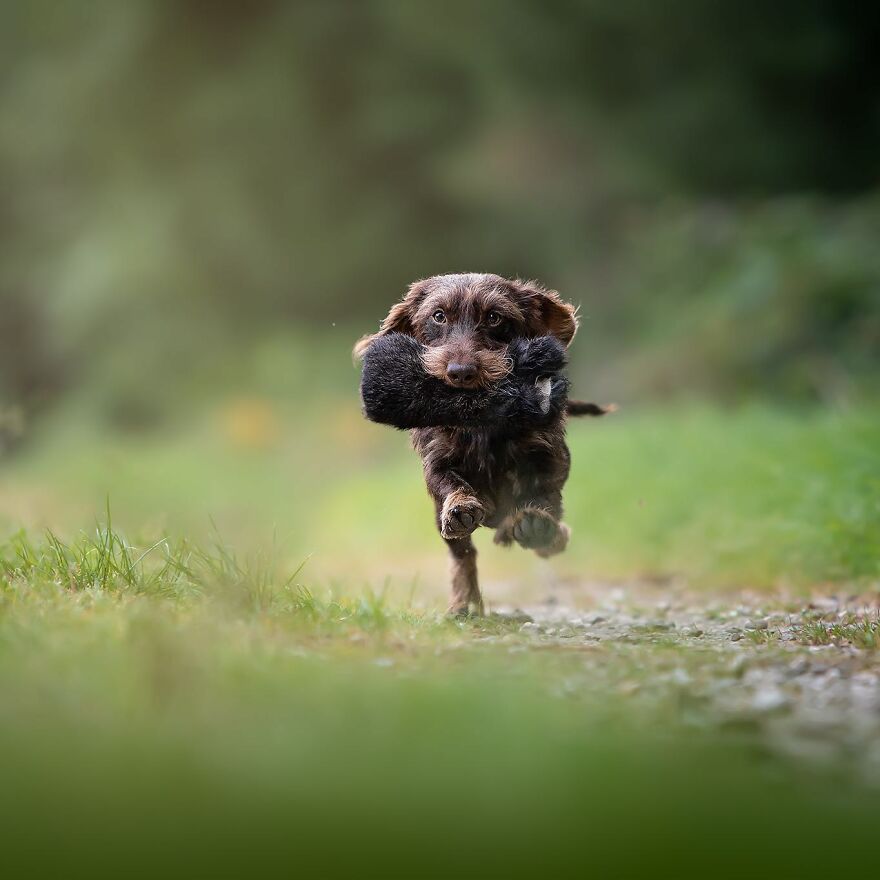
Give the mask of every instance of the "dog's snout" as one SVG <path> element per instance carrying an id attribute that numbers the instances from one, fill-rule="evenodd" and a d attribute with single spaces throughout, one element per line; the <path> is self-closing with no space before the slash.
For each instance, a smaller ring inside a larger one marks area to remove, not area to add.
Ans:
<path id="1" fill-rule="evenodd" d="M 456 384 L 464 384 L 475 381 L 477 375 L 477 367 L 473 364 L 463 364 L 452 362 L 448 364 L 446 372 L 450 381 Z"/>

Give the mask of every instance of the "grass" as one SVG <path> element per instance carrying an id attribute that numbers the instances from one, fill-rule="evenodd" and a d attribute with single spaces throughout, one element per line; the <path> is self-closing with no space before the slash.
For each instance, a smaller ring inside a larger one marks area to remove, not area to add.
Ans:
<path id="1" fill-rule="evenodd" d="M 849 411 L 787 411 L 757 406 L 730 409 L 681 404 L 661 412 L 625 408 L 611 419 L 578 421 L 569 428 L 574 467 L 565 494 L 567 517 L 575 532 L 568 552 L 551 563 L 561 581 L 684 578 L 697 588 L 807 586 L 832 583 L 864 587 L 880 581 L 880 416 L 874 408 Z M 218 402 L 173 431 L 151 435 L 125 435 L 66 419 L 6 469 L 7 492 L 0 504 L 0 522 L 70 529 L 110 494 L 120 523 L 157 539 L 168 528 L 204 541 L 211 539 L 211 517 L 240 547 L 257 547 L 275 527 L 292 560 L 309 556 L 312 582 L 346 584 L 391 579 L 393 596 L 404 601 L 415 578 L 426 601 L 440 604 L 445 586 L 444 550 L 435 533 L 418 462 L 404 434 L 363 421 L 352 388 L 348 397 L 329 392 L 319 403 L 291 406 L 274 397 Z M 527 601 L 548 570 L 520 552 L 493 548 L 489 533 L 478 533 L 484 580 L 494 601 Z"/>
<path id="2" fill-rule="evenodd" d="M 201 599 L 222 600 L 232 607 L 255 613 L 282 614 L 291 619 L 300 617 L 310 624 L 347 624 L 384 629 L 390 621 L 382 595 L 367 591 L 352 603 L 335 598 L 321 600 L 298 580 L 305 561 L 283 578 L 279 573 L 275 553 L 252 554 L 244 560 L 219 538 L 207 549 L 188 542 L 164 537 L 147 547 L 136 547 L 113 526 L 108 509 L 106 524 L 97 523 L 93 534 L 83 533 L 67 544 L 49 530 L 41 542 L 33 542 L 23 531 L 13 536 L 0 550 L 0 582 L 5 588 L 4 601 L 44 589 L 57 596 L 111 596 L 121 602 L 136 598 L 170 599 L 183 607 Z M 407 615 L 406 622 L 413 623 L 417 618 Z"/>
<path id="3" fill-rule="evenodd" d="M 812 585 L 831 582 L 878 582 L 880 571 L 880 420 L 872 413 L 787 413 L 765 408 L 748 408 L 727 412 L 693 407 L 661 416 L 648 414 L 609 428 L 573 429 L 574 485 L 584 489 L 567 494 L 571 520 L 582 524 L 580 550 L 600 571 L 627 577 L 640 572 L 650 576 L 685 576 L 693 583 L 718 586 Z"/>
<path id="4" fill-rule="evenodd" d="M 746 629 L 745 637 L 755 645 L 769 645 L 778 644 L 781 630 L 788 631 L 796 644 L 812 646 L 824 646 L 851 647 L 861 650 L 872 650 L 880 648 L 880 620 L 875 613 L 865 612 L 854 613 L 848 611 L 834 614 L 834 620 L 823 619 L 823 615 L 816 613 L 814 619 L 803 622 L 784 622 L 781 628 L 768 626 L 762 628 Z"/>
<path id="5" fill-rule="evenodd" d="M 110 430 L 84 401 L 46 426 L 39 439 L 4 465 L 0 523 L 12 537 L 0 547 L 0 817 L 7 863 L 27 873 L 246 875 L 264 872 L 419 877 L 551 875 L 567 873 L 743 876 L 772 869 L 779 876 L 827 875 L 873 834 L 879 793 L 849 769 L 785 762 L 752 733 L 704 724 L 674 681 L 736 676 L 707 648 L 684 649 L 660 635 L 638 644 L 535 643 L 509 618 L 457 623 L 444 618 L 445 564 L 416 460 L 404 435 L 362 421 L 354 395 L 354 375 L 335 374 L 319 397 L 286 397 L 284 387 L 248 387 L 151 433 Z M 875 410 L 786 412 L 758 406 L 728 410 L 684 403 L 661 412 L 625 407 L 615 418 L 571 425 L 573 468 L 565 499 L 575 536 L 568 553 L 550 563 L 492 547 L 488 533 L 477 536 L 488 602 L 535 603 L 549 594 L 577 606 L 585 580 L 687 580 L 694 589 L 834 585 L 834 591 L 871 589 L 880 579 L 880 420 Z M 845 643 L 871 648 L 877 627 L 850 619 L 813 621 L 797 634 L 800 644 Z M 114 510 L 86 533 L 77 529 L 110 495 Z M 764 652 L 783 651 L 769 632 L 746 633 Z M 277 350 L 269 373 L 276 384 L 288 374 Z"/>
<path id="6" fill-rule="evenodd" d="M 877 649 L 880 645 L 880 621 L 875 617 L 858 617 L 850 613 L 841 619 L 833 621 L 815 620 L 795 629 L 796 638 L 803 644 L 816 645 L 851 645 L 860 649 Z"/>
<path id="7" fill-rule="evenodd" d="M 130 873 L 229 876 L 265 872 L 422 877 L 552 875 L 589 866 L 599 877 L 665 870 L 680 876 L 740 876 L 776 857 L 781 838 L 789 842 L 779 876 L 828 871 L 838 847 L 852 847 L 871 833 L 877 794 L 833 775 L 763 760 L 754 743 L 688 727 L 675 704 L 649 702 L 636 710 L 621 693 L 646 669 L 676 669 L 684 660 L 662 644 L 632 652 L 567 646 L 528 651 L 515 621 L 458 622 L 394 603 L 380 593 L 348 597 L 307 588 L 304 571 L 286 571 L 271 555 L 240 557 L 220 542 L 206 548 L 168 539 L 137 545 L 107 522 L 68 541 L 17 535 L 0 549 L 0 822 L 4 830 L 6 863 L 33 875 Z M 818 852 L 804 842 L 820 834 L 826 843 Z"/>

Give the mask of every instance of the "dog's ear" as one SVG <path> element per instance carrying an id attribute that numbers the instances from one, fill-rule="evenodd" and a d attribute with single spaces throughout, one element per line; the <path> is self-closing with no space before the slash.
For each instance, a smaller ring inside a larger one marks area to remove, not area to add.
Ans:
<path id="1" fill-rule="evenodd" d="M 570 304 L 565 302 L 556 291 L 546 289 L 536 282 L 524 282 L 516 279 L 512 284 L 517 293 L 517 297 L 524 312 L 529 330 L 536 335 L 553 335 L 567 347 L 574 337 L 578 327 L 577 310 Z"/>
<path id="2" fill-rule="evenodd" d="M 412 283 L 403 299 L 392 307 L 380 326 L 380 330 L 376 333 L 365 336 L 356 343 L 353 352 L 355 359 L 361 359 L 375 339 L 388 333 L 396 332 L 414 336 L 413 317 L 418 307 L 427 292 L 427 280 L 423 280 Z"/>

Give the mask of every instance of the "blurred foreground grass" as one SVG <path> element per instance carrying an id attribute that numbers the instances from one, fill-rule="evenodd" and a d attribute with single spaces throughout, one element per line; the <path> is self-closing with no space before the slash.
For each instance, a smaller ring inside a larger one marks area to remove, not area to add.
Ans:
<path id="1" fill-rule="evenodd" d="M 680 876 L 740 876 L 772 870 L 774 876 L 819 876 L 839 866 L 840 852 L 859 852 L 872 837 L 880 800 L 876 790 L 836 768 L 810 768 L 771 758 L 746 731 L 707 730 L 687 721 L 687 706 L 667 699 L 633 708 L 621 693 L 596 684 L 597 667 L 626 666 L 627 681 L 647 664 L 668 669 L 699 662 L 662 643 L 642 646 L 629 661 L 614 648 L 561 643 L 529 651 L 513 619 L 459 623 L 389 604 L 376 596 L 351 600 L 310 592 L 298 574 L 277 569 L 271 560 L 244 562 L 227 549 L 166 542 L 136 550 L 117 532 L 103 526 L 72 543 L 17 537 L 0 549 L 0 809 L 5 864 L 20 874 L 243 876 L 266 870 L 309 876 L 558 876 L 561 871 L 624 877 L 648 871 Z"/>
<path id="2" fill-rule="evenodd" d="M 109 428 L 101 401 L 78 399 L 4 466 L 0 519 L 9 538 L 0 551 L 0 811 L 5 863 L 28 875 L 230 875 L 272 872 L 413 877 L 668 874 L 675 876 L 825 876 L 872 838 L 880 797 L 874 780 L 839 764 L 787 759 L 770 750 L 774 718 L 728 724 L 703 713 L 676 680 L 731 680 L 739 668 L 727 655 L 654 637 L 640 644 L 529 641 L 510 618 L 456 624 L 439 616 L 446 587 L 444 549 L 434 532 L 419 466 L 406 436 L 361 420 L 351 373 L 328 369 L 316 394 L 304 390 L 312 375 L 281 357 L 262 383 L 242 372 L 225 397 L 205 394 L 200 406 L 147 432 Z M 571 607 L 590 603 L 587 581 L 683 578 L 695 588 L 834 585 L 834 591 L 876 586 L 880 559 L 880 415 L 868 406 L 846 412 L 679 404 L 658 411 L 627 407 L 613 418 L 571 424 L 573 470 L 565 498 L 575 537 L 568 553 L 549 563 L 495 548 L 480 534 L 482 577 L 490 604 L 559 598 Z M 816 646 L 847 636 L 860 650 L 875 645 L 876 619 L 811 624 L 801 640 Z M 775 633 L 755 629 L 747 650 L 789 656 Z M 82 531 L 110 497 L 116 526 Z M 856 767 L 871 766 L 865 747 L 850 746 Z"/>

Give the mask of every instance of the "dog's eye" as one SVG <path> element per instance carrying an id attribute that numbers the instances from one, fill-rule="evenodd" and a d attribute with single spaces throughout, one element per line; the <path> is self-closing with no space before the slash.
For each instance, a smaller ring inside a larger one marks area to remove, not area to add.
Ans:
<path id="1" fill-rule="evenodd" d="M 442 324 L 446 322 L 446 317 L 445 313 L 441 310 L 437 310 L 432 316 L 433 320 L 438 324 Z"/>
<path id="2" fill-rule="evenodd" d="M 489 327 L 496 327 L 500 325 L 502 321 L 501 315 L 496 312 L 492 311 L 488 313 L 486 320 Z"/>

